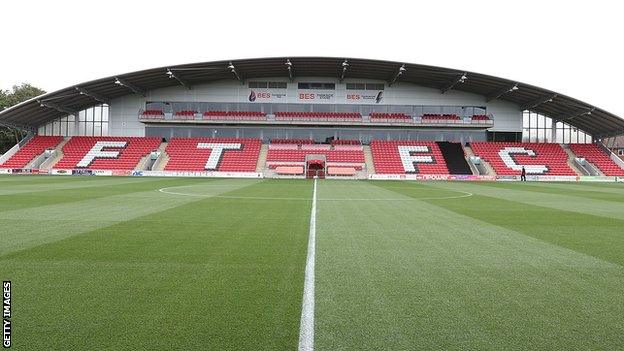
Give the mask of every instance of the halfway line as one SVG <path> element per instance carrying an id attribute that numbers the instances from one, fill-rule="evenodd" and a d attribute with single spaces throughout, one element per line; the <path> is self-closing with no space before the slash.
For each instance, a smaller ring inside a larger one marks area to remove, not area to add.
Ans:
<path id="1" fill-rule="evenodd" d="M 303 299 L 300 326 L 299 344 L 298 351 L 312 351 L 314 348 L 314 304 L 315 282 L 315 246 L 316 224 L 317 181 L 315 178 L 314 183 L 312 203 L 309 231 L 309 238 L 307 252 L 307 257 L 305 273 Z"/>

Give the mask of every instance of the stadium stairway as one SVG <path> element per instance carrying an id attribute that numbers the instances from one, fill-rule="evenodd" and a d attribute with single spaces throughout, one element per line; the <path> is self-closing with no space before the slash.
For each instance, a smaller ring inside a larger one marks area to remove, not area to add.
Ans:
<path id="1" fill-rule="evenodd" d="M 624 176 L 624 167 L 622 164 L 620 159 L 609 149 L 600 143 L 598 144 L 570 144 L 569 147 L 571 151 L 579 157 L 585 159 L 582 163 L 589 164 L 589 168 L 593 168 L 597 171 L 606 176 Z"/>
<path id="2" fill-rule="evenodd" d="M 375 170 L 373 158 L 371 149 L 369 145 L 363 145 L 363 149 L 367 174 L 374 174 Z"/>
<path id="3" fill-rule="evenodd" d="M 43 162 L 39 167 L 40 169 L 49 170 L 53 168 L 56 163 L 61 159 L 62 159 L 64 155 L 62 151 L 62 150 L 64 146 L 68 141 L 71 138 L 67 137 L 59 143 L 54 150 L 54 155 Z"/>
<path id="4" fill-rule="evenodd" d="M 266 165 L 266 161 L 268 153 L 269 148 L 268 144 L 262 144 L 259 155 L 256 168 L 256 172 L 259 173 L 263 173 L 265 169 Z"/>
<path id="5" fill-rule="evenodd" d="M 158 165 L 163 157 L 167 143 L 165 142 L 161 142 L 156 150 L 153 150 L 158 153 L 158 157 L 154 160 L 152 158 L 152 153 L 146 155 L 142 158 L 134 169 L 134 171 L 150 171 L 155 170 L 154 168 Z"/>
<path id="6" fill-rule="evenodd" d="M 168 144 L 167 142 L 162 142 L 159 146 L 158 150 L 160 154 L 158 158 L 154 163 L 151 170 L 154 171 L 163 171 L 165 167 L 169 160 L 169 156 L 165 151 Z"/>
<path id="7" fill-rule="evenodd" d="M 591 164 L 591 170 L 587 171 L 583 169 L 579 166 L 575 160 L 579 157 L 570 149 L 569 145 L 563 144 L 562 143 L 562 147 L 566 152 L 568 156 L 568 164 L 578 175 L 582 176 L 587 175 L 591 175 L 592 171 L 597 173 L 595 175 L 603 176 L 604 175 L 598 168 Z M 589 163 L 588 161 L 585 162 Z"/>
<path id="8" fill-rule="evenodd" d="M 473 173 L 465 158 L 464 150 L 460 143 L 444 142 L 437 142 L 447 166 L 450 174 L 471 175 Z"/>
<path id="9" fill-rule="evenodd" d="M 472 163 L 469 159 L 470 157 L 474 157 L 475 156 L 472 150 L 468 145 L 464 145 L 463 148 L 465 156 L 465 158 L 470 168 L 472 173 L 476 175 L 481 175 L 488 174 L 485 172 L 480 172 L 476 165 Z"/>
<path id="10" fill-rule="evenodd" d="M 481 172 L 477 173 L 480 175 L 484 175 L 495 176 L 497 175 L 495 171 L 491 165 L 485 160 L 481 158 L 480 159 Z M 467 145 L 463 146 L 467 156 L 468 157 L 473 156 L 477 156 L 476 155 L 468 143 Z"/>

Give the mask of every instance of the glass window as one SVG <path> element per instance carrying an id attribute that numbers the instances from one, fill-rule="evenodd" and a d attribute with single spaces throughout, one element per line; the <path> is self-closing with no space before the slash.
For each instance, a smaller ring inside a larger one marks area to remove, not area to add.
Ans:
<path id="1" fill-rule="evenodd" d="M 383 83 L 366 83 L 366 90 L 384 90 L 385 87 Z"/>
<path id="2" fill-rule="evenodd" d="M 249 82 L 249 88 L 267 88 L 268 84 L 267 82 L 260 82 L 254 81 L 256 82 Z"/>
<path id="3" fill-rule="evenodd" d="M 301 82 L 303 83 L 298 83 L 298 89 L 305 89 L 324 90 L 335 90 L 335 83 L 320 83 L 312 82 L 314 83 Z"/>
<path id="4" fill-rule="evenodd" d="M 269 82 L 268 84 L 268 88 L 271 89 L 286 89 L 287 87 L 287 83 L 285 82 Z"/>

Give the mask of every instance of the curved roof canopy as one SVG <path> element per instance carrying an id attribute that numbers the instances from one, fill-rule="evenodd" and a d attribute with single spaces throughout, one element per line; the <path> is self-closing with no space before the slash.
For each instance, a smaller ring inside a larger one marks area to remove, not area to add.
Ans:
<path id="1" fill-rule="evenodd" d="M 237 79 L 243 82 L 248 79 L 283 76 L 291 79 L 298 76 L 315 77 L 357 78 L 383 80 L 391 84 L 397 82 L 407 82 L 422 86 L 439 89 L 442 94 L 452 89 L 484 96 L 484 102 L 499 99 L 517 104 L 521 109 L 533 111 L 574 126 L 596 137 L 606 137 L 624 133 L 624 119 L 592 105 L 552 91 L 515 81 L 461 70 L 407 63 L 351 58 L 305 57 L 279 57 L 196 63 L 156 68 L 99 79 L 72 86 L 40 96 L 0 112 L 0 123 L 33 130 L 37 127 L 58 118 L 101 103 L 109 103 L 112 99 L 131 94 L 143 94 L 154 89 L 179 85 L 192 89 L 193 85 L 226 79 Z"/>

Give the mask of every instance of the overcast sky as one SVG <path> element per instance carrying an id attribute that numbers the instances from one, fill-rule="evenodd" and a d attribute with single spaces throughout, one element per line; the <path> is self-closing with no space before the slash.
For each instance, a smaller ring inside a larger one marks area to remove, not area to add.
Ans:
<path id="1" fill-rule="evenodd" d="M 553 90 L 585 101 L 624 117 L 624 54 L 624 6 L 618 1 L 438 1 L 347 1 L 343 0 L 285 1 L 185 1 L 117 1 L 46 1 L 10 0 L 0 3 L 0 27 L 3 45 L 0 54 L 0 88 L 5 89 L 24 81 L 50 91 L 106 76 L 166 65 L 227 59 L 275 56 L 329 56 L 383 59 L 455 68 L 503 77 Z"/>

